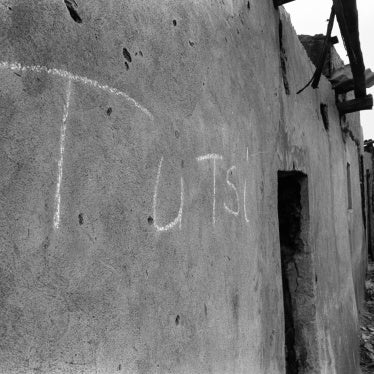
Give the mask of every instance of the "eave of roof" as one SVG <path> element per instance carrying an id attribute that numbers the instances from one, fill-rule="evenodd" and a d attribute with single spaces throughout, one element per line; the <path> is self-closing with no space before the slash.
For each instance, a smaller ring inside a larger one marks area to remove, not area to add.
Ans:
<path id="1" fill-rule="evenodd" d="M 333 0 L 333 2 L 338 22 L 343 39 L 344 40 L 351 66 L 354 83 L 354 87 L 355 97 L 357 98 L 366 97 L 365 68 L 359 37 L 358 18 L 358 14 L 356 0 Z"/>

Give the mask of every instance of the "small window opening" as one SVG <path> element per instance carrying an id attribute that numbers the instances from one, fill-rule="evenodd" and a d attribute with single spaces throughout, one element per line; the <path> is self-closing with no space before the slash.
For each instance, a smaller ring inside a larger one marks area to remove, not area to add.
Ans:
<path id="1" fill-rule="evenodd" d="M 350 165 L 351 164 L 347 163 L 347 185 L 348 203 L 348 209 L 352 209 L 352 201 L 351 184 L 351 178 Z"/>
<path id="2" fill-rule="evenodd" d="M 359 155 L 359 164 L 360 166 L 359 171 L 360 187 L 361 199 L 362 215 L 364 226 L 365 230 L 366 228 L 366 211 L 365 192 L 365 185 L 364 166 L 364 159 L 363 155 Z M 360 150 L 358 146 L 358 154 L 360 154 Z"/>
<path id="3" fill-rule="evenodd" d="M 320 111 L 322 118 L 325 130 L 328 131 L 329 129 L 329 121 L 328 112 L 328 108 L 327 104 L 321 103 L 320 106 Z"/>
<path id="4" fill-rule="evenodd" d="M 309 219 L 308 194 L 308 183 L 307 176 L 300 172 L 290 172 L 278 171 L 278 210 L 283 294 L 286 374 L 310 374 L 319 372 L 319 366 L 316 321 L 315 294 L 315 283 L 317 278 L 314 269 L 311 252 L 308 243 Z"/>
<path id="5" fill-rule="evenodd" d="M 287 57 L 286 52 L 283 45 L 283 25 L 280 19 L 279 24 L 279 33 L 280 53 L 280 61 L 282 77 L 285 90 L 286 94 L 289 95 L 290 91 L 289 84 L 287 76 Z"/>
<path id="6" fill-rule="evenodd" d="M 82 23 L 82 19 L 78 13 L 77 9 L 78 7 L 77 2 L 76 4 L 75 0 L 64 0 L 66 6 L 72 19 L 77 23 Z"/>

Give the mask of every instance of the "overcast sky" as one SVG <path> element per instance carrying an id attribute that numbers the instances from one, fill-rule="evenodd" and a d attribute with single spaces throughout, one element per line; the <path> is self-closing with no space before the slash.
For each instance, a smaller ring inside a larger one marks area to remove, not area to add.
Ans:
<path id="1" fill-rule="evenodd" d="M 291 16 L 292 22 L 298 34 L 307 34 L 311 35 L 318 34 L 325 34 L 327 27 L 327 20 L 331 12 L 332 1 L 320 0 L 316 0 L 308 2 L 305 0 L 299 0 L 285 4 L 285 8 Z M 360 39 L 364 59 L 365 67 L 374 71 L 374 0 L 357 0 L 359 17 Z M 361 111 L 361 122 L 364 134 L 364 139 L 374 139 L 374 110 L 368 111 Z M 335 47 L 345 63 L 349 63 L 336 20 L 332 36 L 337 35 L 339 39 L 339 43 Z M 374 86 L 368 89 L 368 93 L 374 94 Z"/>

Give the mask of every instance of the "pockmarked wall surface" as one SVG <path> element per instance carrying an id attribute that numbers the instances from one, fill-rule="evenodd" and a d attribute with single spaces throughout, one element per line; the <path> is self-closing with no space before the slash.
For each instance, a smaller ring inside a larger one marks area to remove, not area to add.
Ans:
<path id="1" fill-rule="evenodd" d="M 309 262 L 308 279 L 312 276 L 309 310 L 315 315 L 315 368 L 306 372 L 350 374 L 359 372 L 355 283 L 364 238 L 358 172 L 358 152 L 353 131 L 342 132 L 341 121 L 348 129 L 358 119 L 352 115 L 340 120 L 330 83 L 322 77 L 319 90 L 308 89 L 296 96 L 315 71 L 285 14 L 274 8 L 272 1 L 116 1 L 88 1 L 4 0 L 0 2 L 1 59 L 0 64 L 0 373 L 103 373 L 251 373 L 256 374 L 285 373 L 285 327 L 278 214 L 278 171 L 297 171 L 306 177 L 308 215 L 305 228 Z M 326 104 L 330 125 L 325 129 L 321 114 L 321 103 Z M 347 187 L 347 163 L 350 163 L 350 192 Z"/>

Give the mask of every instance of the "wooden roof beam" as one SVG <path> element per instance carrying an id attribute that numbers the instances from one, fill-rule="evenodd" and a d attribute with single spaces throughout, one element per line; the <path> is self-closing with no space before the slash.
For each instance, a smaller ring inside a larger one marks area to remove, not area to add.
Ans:
<path id="1" fill-rule="evenodd" d="M 347 51 L 350 62 L 354 83 L 355 98 L 366 98 L 365 68 L 359 39 L 358 16 L 356 0 L 333 0 L 336 16 Z"/>
<path id="2" fill-rule="evenodd" d="M 371 94 L 368 95 L 364 97 L 360 97 L 352 100 L 340 102 L 337 103 L 337 107 L 340 114 L 342 115 L 363 110 L 368 110 L 372 109 L 373 105 L 373 98 Z"/>
<path id="3" fill-rule="evenodd" d="M 328 51 L 331 47 L 330 41 L 331 39 L 331 35 L 335 17 L 335 11 L 334 6 L 332 6 L 328 24 L 327 32 L 325 38 L 324 44 L 319 61 L 318 65 L 313 77 L 312 86 L 314 89 L 318 88 L 319 83 L 322 73 L 322 72 L 328 52 Z"/>
<path id="4" fill-rule="evenodd" d="M 284 4 L 294 1 L 295 0 L 273 0 L 274 7 L 276 7 L 276 8 Z"/>

